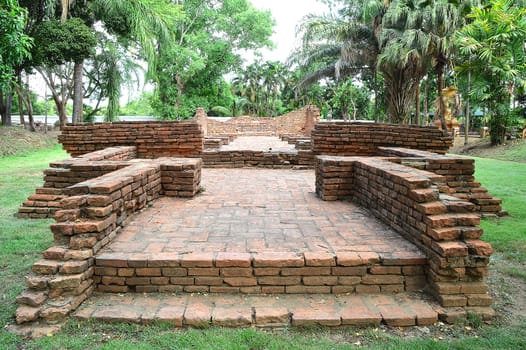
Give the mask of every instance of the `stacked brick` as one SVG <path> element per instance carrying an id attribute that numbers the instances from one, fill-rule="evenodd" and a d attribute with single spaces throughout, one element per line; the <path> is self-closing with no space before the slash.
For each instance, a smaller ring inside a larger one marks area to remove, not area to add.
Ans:
<path id="1" fill-rule="evenodd" d="M 486 316 L 491 315 L 491 298 L 487 293 L 487 286 L 483 281 L 488 271 L 489 257 L 492 253 L 491 245 L 479 239 L 483 232 L 479 225 L 480 217 L 472 212 L 474 208 L 473 204 L 452 197 L 441 199 L 435 183 L 444 183 L 444 177 L 433 173 L 408 167 L 378 158 L 347 158 L 321 156 L 317 158 L 316 176 L 321 177 L 328 174 L 335 179 L 338 172 L 333 170 L 340 166 L 349 170 L 349 162 L 353 162 L 351 171 L 354 178 L 352 198 L 371 211 L 374 215 L 422 249 L 429 261 L 426 272 L 432 293 L 445 308 L 459 307 L 463 309 L 452 312 L 456 315 L 470 311 Z M 334 189 L 325 187 L 323 180 L 317 180 L 317 192 L 323 198 L 336 199 L 350 194 L 345 187 L 341 192 L 325 194 L 325 190 L 334 191 Z M 346 171 L 341 171 L 340 176 L 346 176 Z"/>
<path id="2" fill-rule="evenodd" d="M 203 149 L 203 131 L 196 121 L 171 121 L 169 122 L 124 122 L 71 125 L 65 126 L 58 138 L 64 149 L 74 157 L 110 147 L 119 146 L 136 146 L 138 158 L 177 157 L 199 157 Z"/>
<path id="3" fill-rule="evenodd" d="M 322 293 L 368 293 L 413 291 L 421 289 L 425 285 L 424 265 L 428 261 L 420 252 L 409 252 L 402 258 L 384 258 L 373 252 L 345 253 L 334 254 L 317 252 L 307 252 L 303 254 L 285 253 L 263 253 L 259 254 L 222 252 L 215 254 L 200 254 L 196 253 L 181 255 L 174 253 L 159 253 L 152 255 L 146 254 L 136 254 L 126 258 L 112 253 L 103 253 L 96 257 L 95 274 L 98 290 L 102 292 L 184 292 L 231 293 L 309 294 Z"/>
<path id="4" fill-rule="evenodd" d="M 451 136 L 444 135 L 437 127 L 427 127 L 403 125 L 350 122 L 320 122 L 316 124 L 312 134 L 312 148 L 314 153 L 320 155 L 351 156 L 365 156 L 378 155 L 378 147 L 402 147 L 427 151 L 441 154 L 445 154 L 452 144 L 453 140 Z"/>
<path id="5" fill-rule="evenodd" d="M 421 169 L 429 171 L 444 177 L 444 182 L 439 185 L 439 190 L 444 193 L 473 203 L 474 207 L 474 211 L 480 213 L 484 216 L 502 216 L 507 214 L 502 209 L 502 203 L 501 199 L 495 198 L 489 193 L 487 189 L 481 186 L 480 182 L 476 181 L 474 176 L 475 170 L 475 163 L 473 159 L 465 158 L 455 158 L 427 152 L 400 148 L 379 148 L 387 156 L 395 157 L 392 162 L 402 162 L 412 167 L 414 164 Z"/>
<path id="6" fill-rule="evenodd" d="M 165 160 L 159 160 L 162 175 L 161 180 L 161 195 L 173 197 L 194 197 L 200 189 L 202 159 L 191 159 L 183 160 L 167 159 Z"/>
<path id="7" fill-rule="evenodd" d="M 195 181 L 195 176 L 188 173 L 193 171 L 200 175 L 201 159 L 160 159 L 155 161 L 128 162 L 125 167 L 95 178 L 62 189 L 66 197 L 61 200 L 60 209 L 54 215 L 56 223 L 51 226 L 56 246 L 50 248 L 43 253 L 43 259 L 32 265 L 33 275 L 28 277 L 27 288 L 17 299 L 19 306 L 16 312 L 17 324 L 41 319 L 51 322 L 59 320 L 77 308 L 93 291 L 93 272 L 94 256 L 115 237 L 129 215 L 144 208 L 147 204 L 155 199 L 163 192 L 167 194 L 183 194 L 196 193 L 200 178 Z M 83 171 L 89 172 L 90 167 L 97 168 L 107 162 L 85 162 L 73 165 L 82 167 Z M 168 185 L 178 185 L 178 180 L 183 182 L 182 190 L 171 190 Z M 192 184 L 188 184 L 187 178 L 192 178 Z M 168 173 L 162 174 L 164 168 Z"/>
<path id="8" fill-rule="evenodd" d="M 272 168 L 289 168 L 299 166 L 312 166 L 314 158 L 313 153 L 309 150 L 303 150 L 287 152 L 267 152 L 250 150 L 238 151 L 217 151 L 209 150 L 202 153 L 202 157 L 205 167 L 212 168 L 236 168 L 249 167 Z"/>
<path id="9" fill-rule="evenodd" d="M 52 163 L 50 168 L 44 170 L 44 184 L 42 188 L 37 188 L 36 193 L 29 196 L 28 200 L 24 201 L 18 210 L 17 217 L 24 218 L 52 218 L 55 212 L 60 209 L 60 202 L 64 197 L 63 189 L 70 186 L 105 174 L 126 166 L 125 161 L 135 158 L 136 154 L 136 147 L 113 147 L 56 163 Z"/>

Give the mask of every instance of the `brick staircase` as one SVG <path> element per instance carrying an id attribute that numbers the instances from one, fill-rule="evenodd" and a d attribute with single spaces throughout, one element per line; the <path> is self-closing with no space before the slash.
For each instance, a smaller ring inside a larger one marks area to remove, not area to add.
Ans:
<path id="1" fill-rule="evenodd" d="M 29 196 L 27 200 L 23 202 L 21 208 L 20 206 L 16 215 L 14 216 L 21 218 L 51 218 L 54 216 L 55 212 L 61 209 L 60 201 L 67 196 L 62 193 L 62 189 L 58 188 L 48 188 L 42 187 L 36 189 L 36 193 Z"/>

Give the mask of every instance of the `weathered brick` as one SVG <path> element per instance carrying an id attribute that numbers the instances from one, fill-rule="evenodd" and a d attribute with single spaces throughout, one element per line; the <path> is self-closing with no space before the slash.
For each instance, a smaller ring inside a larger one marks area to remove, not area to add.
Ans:
<path id="1" fill-rule="evenodd" d="M 59 272 L 62 274 L 78 274 L 83 272 L 87 270 L 90 265 L 90 261 L 85 260 L 83 261 L 68 261 L 66 262 L 60 267 Z"/>
<path id="2" fill-rule="evenodd" d="M 305 265 L 308 266 L 335 266 L 336 264 L 334 255 L 330 253 L 320 252 L 305 252 L 304 255 L 305 261 Z"/>
<path id="3" fill-rule="evenodd" d="M 394 284 L 403 284 L 404 280 L 404 277 L 399 275 L 366 275 L 362 277 L 362 283 L 367 285 Z"/>
<path id="4" fill-rule="evenodd" d="M 480 240 L 465 240 L 466 246 L 467 244 L 469 254 L 476 255 L 485 256 L 489 256 L 493 254 L 493 250 L 492 245 L 488 243 Z"/>
<path id="5" fill-rule="evenodd" d="M 215 260 L 215 267 L 233 267 L 246 268 L 251 266 L 251 255 L 248 253 L 239 253 L 223 252 L 219 252 Z"/>
<path id="6" fill-rule="evenodd" d="M 369 273 L 377 275 L 387 275 L 391 274 L 396 275 L 400 275 L 401 273 L 401 267 L 399 266 L 373 266 L 369 268 Z"/>
<path id="7" fill-rule="evenodd" d="M 62 264 L 62 262 L 54 260 L 42 260 L 35 262 L 32 266 L 32 271 L 36 273 L 43 274 L 51 275 L 57 273 L 59 268 Z"/>
<path id="8" fill-rule="evenodd" d="M 41 305 L 45 302 L 47 298 L 47 294 L 43 291 L 36 291 L 24 290 L 16 299 L 17 303 L 20 304 L 29 305 L 27 306 L 37 307 Z"/>
<path id="9" fill-rule="evenodd" d="M 263 253 L 255 254 L 253 260 L 253 267 L 299 267 L 304 266 L 304 258 L 294 253 L 288 252 L 281 253 L 277 252 L 275 253 Z"/>
<path id="10" fill-rule="evenodd" d="M 40 314 L 41 309 L 39 307 L 35 307 L 24 305 L 19 305 L 15 313 L 15 316 L 17 324 L 20 324 L 30 322 L 37 320 Z"/>
<path id="11" fill-rule="evenodd" d="M 228 284 L 229 286 L 238 287 L 254 286 L 258 285 L 258 281 L 256 278 L 236 277 L 225 277 L 224 279 L 224 283 Z"/>

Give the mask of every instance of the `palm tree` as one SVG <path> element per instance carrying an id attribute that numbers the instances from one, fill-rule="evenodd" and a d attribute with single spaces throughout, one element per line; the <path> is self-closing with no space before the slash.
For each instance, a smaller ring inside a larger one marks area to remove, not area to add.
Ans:
<path id="1" fill-rule="evenodd" d="M 367 71 L 376 78 L 376 61 L 379 51 L 379 47 L 372 28 L 365 20 L 363 2 L 354 0 L 345 2 L 343 7 L 336 13 L 306 16 L 300 26 L 298 31 L 303 37 L 301 48 L 289 58 L 290 63 L 297 63 L 303 70 L 307 72 L 300 83 L 300 87 L 305 87 L 324 78 L 331 78 L 336 80 L 343 79 L 351 75 L 357 75 Z"/>
<path id="2" fill-rule="evenodd" d="M 492 144 L 498 144 L 503 142 L 511 119 L 510 107 L 515 88 L 526 86 L 526 49 L 524 45 L 526 38 L 526 8 L 517 5 L 515 1 L 509 0 L 492 0 L 484 7 L 474 7 L 469 17 L 473 21 L 458 32 L 457 38 L 461 53 L 468 58 L 467 63 L 459 66 L 458 70 L 471 72 L 473 81 L 472 95 L 489 108 L 490 124 L 490 134 Z"/>

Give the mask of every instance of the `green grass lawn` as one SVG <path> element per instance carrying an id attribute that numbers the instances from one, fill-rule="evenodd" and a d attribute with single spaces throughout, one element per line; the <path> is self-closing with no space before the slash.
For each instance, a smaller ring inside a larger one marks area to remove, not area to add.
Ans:
<path id="1" fill-rule="evenodd" d="M 492 219 L 484 219 L 481 225 L 485 231 L 483 239 L 491 242 L 495 249 L 503 254 L 504 258 L 513 264 L 506 264 L 506 273 L 519 277 L 526 281 L 526 232 L 526 163 L 521 163 L 506 161 L 476 158 L 476 179 L 482 183 L 490 192 L 494 196 L 503 199 L 503 209 L 509 212 L 510 216 L 496 220 Z"/>
<path id="2" fill-rule="evenodd" d="M 264 331 L 253 329 L 232 329 L 178 330 L 166 324 L 145 326 L 69 321 L 59 334 L 29 342 L 9 333 L 2 328 L 0 332 L 0 349 L 209 349 L 351 349 L 356 348 L 383 349 L 526 349 L 526 318 L 512 324 L 480 325 L 476 335 L 466 335 L 462 325 L 453 328 L 445 339 L 435 339 L 432 334 L 424 334 L 414 339 L 407 339 L 388 334 L 381 329 L 324 329 Z M 58 146 L 25 155 L 0 158 L 0 251 L 0 321 L 2 326 L 12 323 L 16 297 L 24 287 L 24 277 L 30 270 L 31 264 L 40 258 L 40 252 L 52 244 L 52 236 L 49 230 L 50 220 L 25 220 L 12 217 L 19 205 L 42 183 L 42 171 L 52 161 L 57 161 L 68 157 Z M 519 270 L 526 260 L 526 164 L 484 159 L 477 159 L 477 178 L 496 196 L 504 199 L 504 208 L 510 212 L 511 217 L 499 220 L 484 220 L 485 238 Z M 521 276 L 520 272 L 509 269 L 508 273 Z"/>

